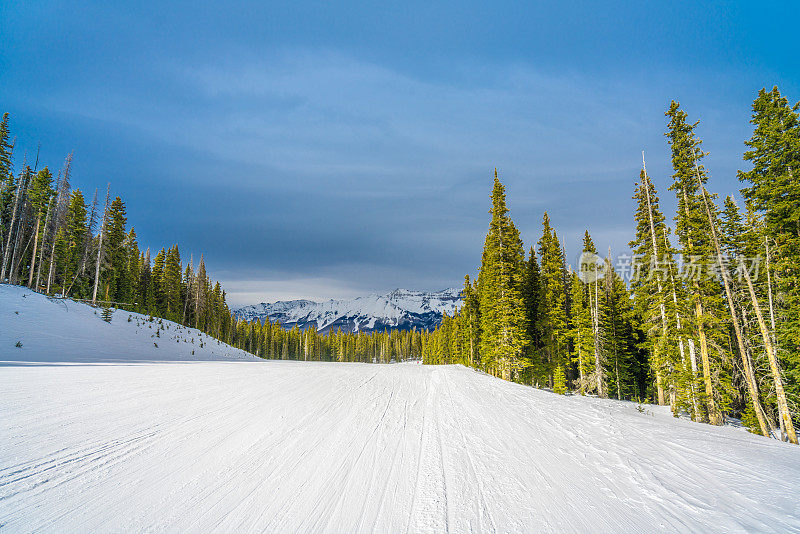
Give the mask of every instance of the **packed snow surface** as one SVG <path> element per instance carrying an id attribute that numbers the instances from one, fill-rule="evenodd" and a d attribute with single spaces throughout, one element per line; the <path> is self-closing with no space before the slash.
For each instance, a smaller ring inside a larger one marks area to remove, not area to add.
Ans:
<path id="1" fill-rule="evenodd" d="M 235 311 L 237 315 L 248 320 L 263 320 L 268 318 L 290 328 L 296 325 L 303 329 L 312 326 L 321 331 L 338 330 L 354 332 L 402 328 L 432 329 L 439 325 L 445 313 L 452 316 L 461 305 L 460 289 L 447 289 L 435 292 L 425 292 L 397 289 L 386 295 L 375 294 L 351 299 L 317 302 L 306 300 L 280 301 L 273 303 L 264 303 L 243 307 Z"/>
<path id="2" fill-rule="evenodd" d="M 496 379 L 460 366 L 311 363 L 287 361 L 154 361 L 151 351 L 165 359 L 170 344 L 150 349 L 151 338 L 119 311 L 110 325 L 71 302 L 67 311 L 35 294 L 26 309 L 18 291 L 0 286 L 0 360 L 16 360 L 0 366 L 0 522 L 3 532 L 105 532 L 109 531 L 276 532 L 796 532 L 800 531 L 800 449 L 731 427 L 713 427 L 672 418 L 664 408 L 575 396 L 565 397 Z M 30 337 L 34 328 L 49 336 L 50 351 Z M 61 350 L 58 342 L 68 344 L 71 361 L 53 355 Z M 25 339 L 22 349 L 13 346 L 19 337 Z M 21 361 L 30 345 L 31 361 Z M 113 362 L 115 350 L 126 358 Z M 115 327 L 113 338 L 101 333 Z"/>

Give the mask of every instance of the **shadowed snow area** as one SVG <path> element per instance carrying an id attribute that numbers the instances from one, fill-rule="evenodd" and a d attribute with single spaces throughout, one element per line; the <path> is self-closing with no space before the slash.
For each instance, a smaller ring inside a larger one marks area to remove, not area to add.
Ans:
<path id="1" fill-rule="evenodd" d="M 547 532 L 800 531 L 800 449 L 729 427 L 717 428 L 672 418 L 665 408 L 647 406 L 642 414 L 633 403 L 578 397 L 565 397 L 496 379 L 460 366 L 346 364 L 281 361 L 203 361 L 180 364 L 154 361 L 149 363 L 6 364 L 0 367 L 0 520 L 4 532 L 188 531 L 347 532 Z M 152 339 L 119 311 L 109 326 L 86 307 L 68 302 L 69 312 L 37 295 L 4 286 L 0 290 L 0 360 L 21 360 L 24 353 L 54 362 L 46 354 L 61 352 L 77 361 L 125 359 L 146 360 L 137 350 L 150 350 Z M 158 348 L 160 358 L 185 344 L 172 341 Z M 24 321 L 27 313 L 43 336 L 38 341 Z M 232 348 L 216 348 L 215 355 L 234 354 Z M 23 348 L 14 348 L 12 340 L 22 337 Z M 18 302 L 38 298 L 40 305 Z"/>

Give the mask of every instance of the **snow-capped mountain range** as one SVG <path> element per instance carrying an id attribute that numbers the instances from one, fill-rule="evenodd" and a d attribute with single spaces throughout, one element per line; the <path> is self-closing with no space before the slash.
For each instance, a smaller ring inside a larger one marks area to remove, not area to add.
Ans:
<path id="1" fill-rule="evenodd" d="M 356 298 L 323 302 L 304 300 L 280 301 L 272 303 L 262 303 L 239 308 L 235 312 L 238 317 L 251 321 L 268 319 L 280 322 L 285 328 L 290 329 L 296 325 L 301 329 L 314 327 L 321 332 L 329 332 L 338 330 L 353 332 L 362 331 L 367 332 L 389 330 L 433 329 L 439 325 L 444 314 L 452 315 L 462 305 L 461 290 L 452 288 L 434 292 L 425 292 L 397 289 L 386 295 L 373 294 Z"/>

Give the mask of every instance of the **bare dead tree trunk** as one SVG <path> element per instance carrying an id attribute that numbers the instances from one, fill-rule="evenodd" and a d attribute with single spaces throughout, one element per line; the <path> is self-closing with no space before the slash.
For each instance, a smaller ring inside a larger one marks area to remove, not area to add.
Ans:
<path id="1" fill-rule="evenodd" d="M 773 344 L 778 345 L 775 341 L 775 335 L 776 325 L 774 312 L 772 291 L 770 257 L 770 253 L 767 236 L 765 236 L 766 272 L 767 270 L 768 298 L 770 314 L 771 328 L 773 339 Z"/>
<path id="2" fill-rule="evenodd" d="M 697 372 L 697 363 L 694 342 L 690 337 L 688 340 L 690 359 L 691 378 L 690 385 L 690 390 L 694 416 L 694 420 L 700 420 L 701 416 L 697 400 L 696 386 Z M 680 333 L 682 330 L 682 324 L 678 304 L 675 279 L 671 266 L 669 269 L 672 299 L 675 308 L 676 327 Z M 686 361 L 683 337 L 679 333 L 679 350 L 682 364 L 685 369 Z M 668 241 L 666 228 L 664 228 L 664 236 L 665 249 L 669 246 Z"/>
<path id="3" fill-rule="evenodd" d="M 597 274 L 595 273 L 594 305 L 592 308 L 593 323 L 594 351 L 596 383 L 599 398 L 606 398 L 603 381 L 603 372 L 600 354 L 599 339 L 599 316 L 598 293 L 598 285 Z M 590 296 L 590 306 L 591 304 L 591 294 Z"/>
<path id="4" fill-rule="evenodd" d="M 649 178 L 647 174 L 644 152 L 642 150 L 643 170 L 644 177 L 642 185 L 644 189 L 647 202 L 649 222 L 653 249 L 653 254 L 656 259 L 658 258 L 658 250 L 657 239 L 654 226 L 654 222 L 651 199 L 649 192 Z M 663 406 L 665 403 L 664 392 L 661 373 L 661 368 L 659 358 L 660 355 L 656 353 L 656 362 L 655 369 L 657 390 L 658 404 Z M 667 324 L 661 279 L 659 277 L 657 281 L 660 312 L 662 323 L 662 327 L 664 338 L 666 338 L 668 329 Z"/>
<path id="5" fill-rule="evenodd" d="M 33 282 L 34 275 L 34 271 L 36 266 L 36 257 L 38 249 L 39 234 L 41 222 L 41 209 L 37 214 L 37 220 L 35 229 L 34 240 L 34 247 L 32 252 L 32 256 L 30 269 L 28 283 L 28 287 L 30 288 Z"/>
<path id="6" fill-rule="evenodd" d="M 703 380 L 706 392 L 707 400 L 707 408 L 709 423 L 718 426 L 722 424 L 722 417 L 716 405 L 713 393 L 713 386 L 710 373 L 710 363 L 707 340 L 705 333 L 705 327 L 703 323 L 703 314 L 702 299 L 697 280 L 693 280 L 692 286 L 695 297 L 694 307 L 697 324 L 698 339 L 700 344 L 701 361 L 703 368 Z M 684 189 L 683 191 L 684 201 L 684 210 L 687 218 L 689 217 L 688 206 L 688 198 Z M 690 238 L 688 241 L 690 249 L 693 246 Z"/>
<path id="7" fill-rule="evenodd" d="M 58 234 L 59 227 L 66 207 L 65 203 L 69 193 L 70 187 L 70 170 L 71 168 L 72 152 L 66 158 L 63 170 L 60 174 L 53 229 L 52 236 L 52 244 L 50 258 L 46 293 L 50 294 L 51 285 L 54 280 L 54 270 L 55 250 Z"/>
<path id="8" fill-rule="evenodd" d="M 790 413 L 775 349 L 772 342 L 772 338 L 767 328 L 754 288 L 750 275 L 747 268 L 742 269 L 747 285 L 752 305 L 755 311 L 757 321 L 769 362 L 775 388 L 780 420 L 789 441 L 794 444 L 798 444 L 798 439 L 793 424 Z"/>
<path id="9" fill-rule="evenodd" d="M 48 275 L 46 290 L 46 294 L 50 294 L 51 285 L 53 277 L 54 261 L 54 257 L 56 240 L 56 236 L 54 234 L 53 238 L 53 242 L 51 250 L 50 257 Z"/>
<path id="10" fill-rule="evenodd" d="M 110 190 L 110 185 L 108 183 L 106 199 L 100 231 L 98 251 L 96 259 L 95 279 L 94 282 L 92 298 L 92 304 L 95 305 L 99 282 L 100 269 L 102 257 L 102 249 L 104 232 L 109 204 Z"/>
<path id="11" fill-rule="evenodd" d="M 728 276 L 728 271 L 724 263 L 718 239 L 705 188 L 700 178 L 699 170 L 695 160 L 695 168 L 698 185 L 701 191 L 715 249 L 723 281 L 726 297 L 730 311 L 731 319 L 733 323 L 739 352 L 745 374 L 751 401 L 759 423 L 760 429 L 763 435 L 770 436 L 765 416 L 759 398 L 757 385 L 751 363 L 745 352 L 744 343 L 741 327 L 736 313 Z"/>
<path id="12" fill-rule="evenodd" d="M 2 268 L 0 271 L 0 282 L 5 282 L 8 270 L 8 265 L 11 258 L 12 244 L 12 237 L 15 233 L 14 230 L 18 214 L 20 201 L 24 182 L 24 172 L 20 177 L 16 192 L 14 206 L 12 212 L 12 217 L 4 250 Z"/>
<path id="13" fill-rule="evenodd" d="M 12 284 L 19 284 L 19 267 L 30 244 L 31 238 L 23 245 L 25 234 L 23 229 L 26 227 L 30 214 L 28 194 L 31 179 L 33 174 L 28 166 L 22 176 L 20 186 L 22 190 L 21 194 L 14 248 L 12 255 L 9 276 Z M 37 165 L 38 163 L 38 153 L 37 155 Z"/>
<path id="14" fill-rule="evenodd" d="M 581 330 L 578 327 L 578 339 L 577 346 L 578 350 L 579 388 L 580 395 L 584 395 L 584 375 L 583 371 L 582 350 Z M 472 341 L 470 339 L 470 345 L 472 345 Z"/>
<path id="15" fill-rule="evenodd" d="M 186 295 L 184 300 L 184 304 L 181 324 L 186 324 L 186 315 L 190 298 L 193 291 L 194 278 L 193 267 L 193 253 L 190 257 L 190 263 L 188 269 L 188 275 L 186 291 Z"/>
<path id="16" fill-rule="evenodd" d="M 24 246 L 21 251 L 20 254 L 16 254 L 16 250 L 12 259 L 11 268 L 11 280 L 13 284 L 19 285 L 19 269 L 22 262 L 33 240 L 34 236 L 30 235 L 26 241 Z M 18 239 L 18 243 L 23 240 L 23 235 Z"/>
<path id="17" fill-rule="evenodd" d="M 39 252 L 39 256 L 37 264 L 35 289 L 39 291 L 40 281 L 41 267 L 47 240 L 46 240 L 50 219 L 54 197 L 51 197 L 48 203 L 48 206 L 45 218 L 44 226 L 42 230 L 42 243 Z"/>

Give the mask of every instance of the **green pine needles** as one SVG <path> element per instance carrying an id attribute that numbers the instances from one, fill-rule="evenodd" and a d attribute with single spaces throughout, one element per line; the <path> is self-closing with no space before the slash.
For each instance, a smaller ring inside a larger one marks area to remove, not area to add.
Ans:
<path id="1" fill-rule="evenodd" d="M 529 342 L 523 298 L 523 285 L 525 277 L 525 257 L 519 232 L 510 218 L 505 197 L 505 190 L 495 171 L 490 226 L 486 237 L 481 265 L 478 277 L 478 300 L 480 308 L 480 350 L 482 366 L 490 372 L 507 380 L 517 377 L 523 367 L 523 352 Z"/>
<path id="2" fill-rule="evenodd" d="M 719 425 L 728 417 L 739 417 L 752 431 L 797 443 L 796 430 L 800 412 L 800 182 L 795 175 L 800 164 L 800 104 L 792 104 L 776 89 L 760 91 L 752 106 L 753 133 L 743 157 L 753 168 L 740 173 L 744 211 L 730 195 L 718 206 L 717 196 L 709 191 L 710 177 L 696 132 L 698 126 L 674 100 L 667 109 L 667 141 L 674 170 L 668 187 L 678 201 L 672 227 L 661 207 L 657 187 L 643 166 L 634 187 L 634 235 L 626 278 L 609 255 L 602 260 L 588 231 L 583 236 L 583 257 L 589 262 L 575 271 L 566 263 L 564 249 L 547 213 L 543 215 L 541 237 L 525 258 L 521 238 L 508 213 L 505 190 L 495 171 L 489 227 L 476 283 L 466 279 L 463 308 L 429 337 L 424 354 L 426 363 L 465 363 L 502 378 L 554 390 L 622 399 L 644 399 L 670 406 L 674 415 Z"/>

